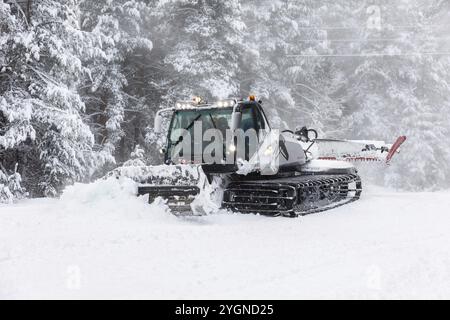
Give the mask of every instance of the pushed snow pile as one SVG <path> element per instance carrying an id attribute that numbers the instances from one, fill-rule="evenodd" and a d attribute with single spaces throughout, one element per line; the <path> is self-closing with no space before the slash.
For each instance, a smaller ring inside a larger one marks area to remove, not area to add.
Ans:
<path id="1" fill-rule="evenodd" d="M 105 179 L 101 179 L 89 184 L 84 184 L 78 183 L 72 186 L 67 187 L 60 199 L 59 205 L 64 207 L 65 212 L 77 214 L 91 211 L 98 215 L 107 214 L 111 215 L 118 214 L 131 218 L 140 217 L 144 217 L 161 218 L 166 219 L 171 217 L 167 213 L 167 206 L 162 202 L 155 203 L 151 205 L 147 202 L 147 196 L 137 197 L 137 184 L 131 179 L 124 177 L 120 178 L 110 177 Z"/>
<path id="2" fill-rule="evenodd" d="M 125 178 L 120 180 L 112 177 L 106 179 L 100 179 L 93 183 L 89 184 L 84 184 L 78 183 L 72 186 L 67 187 L 60 199 L 65 202 L 74 202 L 88 204 L 106 200 L 111 201 L 129 198 L 136 195 L 136 185 L 132 180 Z"/>

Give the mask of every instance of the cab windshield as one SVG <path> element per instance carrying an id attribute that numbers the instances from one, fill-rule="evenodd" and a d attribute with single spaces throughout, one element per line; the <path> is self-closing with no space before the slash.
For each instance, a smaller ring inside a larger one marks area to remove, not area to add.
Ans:
<path id="1" fill-rule="evenodd" d="M 213 141 L 220 143 L 225 148 L 226 135 L 231 126 L 233 107 L 227 108 L 192 109 L 182 110 L 177 110 L 173 116 L 169 132 L 168 150 L 167 155 L 170 161 L 170 156 L 175 147 L 180 146 L 184 139 L 183 135 L 189 132 L 192 146 L 189 154 L 185 154 L 182 156 L 185 160 L 194 158 L 194 152 L 201 149 L 203 151 L 210 142 L 208 141 L 193 141 L 195 136 L 194 127 L 196 131 L 201 125 L 201 138 L 207 130 L 212 129 L 220 130 L 222 137 L 222 141 Z M 248 107 L 242 108 L 242 118 L 240 128 L 245 132 L 250 129 L 256 129 L 255 122 L 255 113 L 252 108 Z M 202 148 L 194 148 L 194 143 L 198 144 L 202 143 Z"/>
<path id="2" fill-rule="evenodd" d="M 202 127 L 202 133 L 209 129 L 219 129 L 224 137 L 227 129 L 230 129 L 231 125 L 232 108 L 217 108 L 215 109 L 193 110 L 180 110 L 176 112 L 173 118 L 170 131 L 170 142 L 175 143 L 179 140 L 182 133 L 182 129 L 189 131 L 190 134 L 193 135 L 194 126 L 197 121 L 201 123 Z"/>

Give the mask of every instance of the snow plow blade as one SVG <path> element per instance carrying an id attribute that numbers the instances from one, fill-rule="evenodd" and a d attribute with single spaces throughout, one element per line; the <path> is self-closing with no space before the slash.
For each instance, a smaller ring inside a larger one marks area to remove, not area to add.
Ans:
<path id="1" fill-rule="evenodd" d="M 400 147 L 406 140 L 406 136 L 401 136 L 392 144 L 387 144 L 382 141 L 352 140 L 317 139 L 316 142 L 318 146 L 319 154 L 319 159 L 324 160 L 339 160 L 353 162 L 382 162 L 388 165 L 395 155 L 400 152 Z"/>
<path id="2" fill-rule="evenodd" d="M 148 194 L 149 196 L 148 202 L 151 204 L 159 197 L 165 199 L 168 206 L 173 212 L 186 215 L 192 212 L 191 204 L 192 204 L 196 197 L 196 196 L 200 194 L 200 188 L 196 186 L 138 186 L 138 195 L 142 196 Z"/>
<path id="3" fill-rule="evenodd" d="M 203 214 L 194 204 L 195 199 L 200 196 L 205 180 L 205 176 L 200 166 L 194 165 L 174 165 L 172 166 L 164 165 L 158 166 L 121 167 L 112 171 L 107 177 L 113 176 L 117 179 L 124 178 L 128 178 L 136 182 L 137 188 L 136 195 L 141 196 L 149 195 L 148 202 L 152 203 L 159 198 L 163 200 L 172 212 L 177 215 L 196 215 Z"/>

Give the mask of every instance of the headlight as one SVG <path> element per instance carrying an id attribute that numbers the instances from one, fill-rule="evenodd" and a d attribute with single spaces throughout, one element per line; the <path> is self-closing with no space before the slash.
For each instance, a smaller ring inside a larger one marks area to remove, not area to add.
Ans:
<path id="1" fill-rule="evenodd" d="M 236 146 L 233 144 L 229 146 L 229 151 L 231 152 L 235 152 L 236 150 Z"/>
<path id="2" fill-rule="evenodd" d="M 233 106 L 236 102 L 233 100 L 221 100 L 223 101 L 219 101 L 216 103 L 218 107 L 229 107 Z"/>
<path id="3" fill-rule="evenodd" d="M 265 157 L 266 156 L 269 156 L 273 154 L 273 150 L 272 146 L 269 146 L 264 152 Z"/>
<path id="4" fill-rule="evenodd" d="M 201 103 L 203 100 L 203 98 L 198 96 L 194 97 L 192 98 L 194 99 L 192 99 L 195 104 L 201 104 Z"/>

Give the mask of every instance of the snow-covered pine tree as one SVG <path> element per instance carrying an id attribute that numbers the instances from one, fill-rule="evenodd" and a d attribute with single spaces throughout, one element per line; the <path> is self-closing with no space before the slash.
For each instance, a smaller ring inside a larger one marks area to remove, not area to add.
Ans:
<path id="1" fill-rule="evenodd" d="M 347 81 L 343 82 L 345 88 L 344 99 L 348 108 L 345 112 L 349 121 L 346 125 L 349 129 L 349 137 L 371 138 L 378 137 L 389 141 L 400 135 L 408 135 L 408 143 L 403 147 L 404 152 L 396 160 L 386 175 L 389 185 L 411 189 L 436 188 L 448 186 L 449 162 L 449 154 L 445 145 L 449 132 L 449 122 L 447 117 L 449 84 L 448 71 L 448 58 L 431 54 L 438 51 L 438 36 L 433 29 L 433 17 L 424 15 L 429 4 L 421 0 L 415 1 L 399 1 L 394 4 L 378 6 L 373 9 L 380 13 L 380 24 L 372 28 L 365 24 L 353 29 L 348 38 L 361 39 L 350 44 L 344 44 L 335 47 L 335 54 L 356 54 L 361 56 L 352 59 L 344 58 L 336 60 L 348 74 Z M 358 17 L 360 22 L 372 18 L 366 14 L 374 12 L 354 0 L 353 5 L 353 17 Z"/>
<path id="2" fill-rule="evenodd" d="M 331 80 L 335 76 L 333 66 L 328 60 L 318 57 L 308 57 L 308 55 L 321 55 L 329 52 L 326 41 L 326 32 L 317 28 L 323 24 L 321 16 L 327 13 L 327 9 L 316 1 L 276 0 L 278 1 L 256 1 L 248 2 L 245 9 L 250 32 L 246 41 L 252 48 L 253 57 L 247 56 L 246 72 L 251 80 L 245 84 L 245 91 L 255 92 L 268 100 L 268 104 L 276 108 L 271 108 L 272 118 L 277 126 L 295 128 L 296 126 L 309 125 L 324 133 L 336 129 L 336 119 L 340 117 L 340 105 L 329 97 L 335 89 Z M 278 119 L 277 113 L 283 113 L 283 119 L 287 123 L 282 124 Z"/>
<path id="3" fill-rule="evenodd" d="M 15 171 L 12 173 L 8 173 L 6 169 L 2 166 L 0 166 L 0 203 L 10 203 L 18 199 L 24 198 L 27 194 L 25 190 L 22 186 L 22 182 L 21 175 Z"/>
<path id="4" fill-rule="evenodd" d="M 146 159 L 146 152 L 141 146 L 137 145 L 136 145 L 134 150 L 132 151 L 130 155 L 130 159 L 123 164 L 124 167 L 134 167 L 145 166 L 146 164 L 145 157 Z"/>
<path id="5" fill-rule="evenodd" d="M 91 73 L 91 79 L 86 84 L 85 98 L 87 102 L 87 110 L 96 138 L 96 143 L 105 153 L 122 161 L 127 157 L 138 141 L 126 148 L 125 144 L 129 140 L 139 140 L 133 138 L 142 120 L 148 119 L 150 113 L 145 102 L 144 94 L 132 96 L 137 93 L 141 93 L 138 88 L 152 87 L 150 83 L 132 81 L 141 70 L 142 65 L 138 64 L 142 56 L 149 55 L 153 47 L 150 35 L 144 28 L 146 17 L 150 15 L 149 8 L 143 1 L 135 0 L 123 0 L 117 1 L 102 0 L 98 1 L 83 1 L 81 6 L 82 14 L 82 27 L 84 31 L 88 32 L 98 40 L 94 47 L 98 54 L 87 61 L 87 65 Z M 120 153 L 116 154 L 118 148 Z"/>
<path id="6" fill-rule="evenodd" d="M 93 138 L 89 128 L 83 121 L 85 106 L 77 90 L 84 78 L 90 72 L 84 67 L 81 58 L 90 53 L 85 49 L 91 46 L 91 39 L 81 31 L 78 22 L 79 16 L 77 0 L 36 0 L 32 2 L 30 20 L 17 7 L 15 15 L 11 19 L 19 25 L 16 31 L 6 33 L 7 41 L 2 47 L 5 53 L 7 63 L 10 67 L 6 81 L 2 76 L 0 108 L 5 125 L 2 134 L 3 145 L 7 144 L 7 149 L 16 154 L 15 159 L 19 165 L 18 169 L 28 190 L 34 195 L 56 195 L 65 184 L 86 178 L 101 162 L 92 150 Z M 11 5 L 2 3 L 2 12 L 7 12 L 15 2 Z"/>
<path id="7" fill-rule="evenodd" d="M 398 81 L 406 80 L 410 85 L 409 89 L 401 92 L 395 92 L 393 98 L 402 102 L 404 108 L 400 108 L 398 124 L 409 138 L 405 151 L 394 165 L 396 175 L 387 175 L 386 179 L 393 185 L 412 190 L 432 190 L 450 187 L 450 151 L 448 147 L 448 138 L 450 134 L 450 57 L 446 55 L 440 55 L 444 39 L 441 32 L 436 31 L 435 26 L 441 23 L 440 16 L 441 12 L 449 12 L 450 4 L 441 2 L 441 11 L 436 7 L 430 5 L 428 1 L 418 0 L 404 4 L 409 15 L 415 18 L 420 29 L 413 37 L 418 40 L 409 40 L 417 43 L 415 50 L 424 54 L 413 55 L 409 65 L 414 71 L 409 70 L 400 74 Z M 413 97 L 411 102 L 403 98 L 409 94 Z"/>
<path id="8" fill-rule="evenodd" d="M 32 105 L 31 103 L 32 99 L 28 92 L 20 84 L 24 79 L 20 75 L 22 66 L 19 61 L 21 55 L 26 53 L 30 54 L 33 49 L 27 51 L 26 48 L 29 41 L 30 34 L 26 31 L 25 16 L 20 7 L 11 8 L 12 6 L 3 1 L 0 1 L 0 202 L 10 202 L 24 195 L 24 190 L 21 185 L 21 177 L 17 170 L 17 164 L 19 161 L 21 153 L 24 151 L 26 143 L 35 137 L 35 131 L 31 123 Z"/>
<path id="9" fill-rule="evenodd" d="M 166 40 L 163 45 L 167 49 L 164 62 L 173 67 L 173 72 L 170 76 L 171 85 L 166 97 L 167 104 L 173 104 L 175 100 L 189 98 L 195 95 L 200 95 L 208 99 L 228 98 L 239 94 L 239 74 L 240 70 L 239 59 L 244 48 L 243 43 L 243 33 L 245 29 L 245 25 L 242 20 L 239 0 L 226 1 L 214 0 L 162 0 L 157 3 L 155 11 L 160 22 L 159 30 Z"/>

